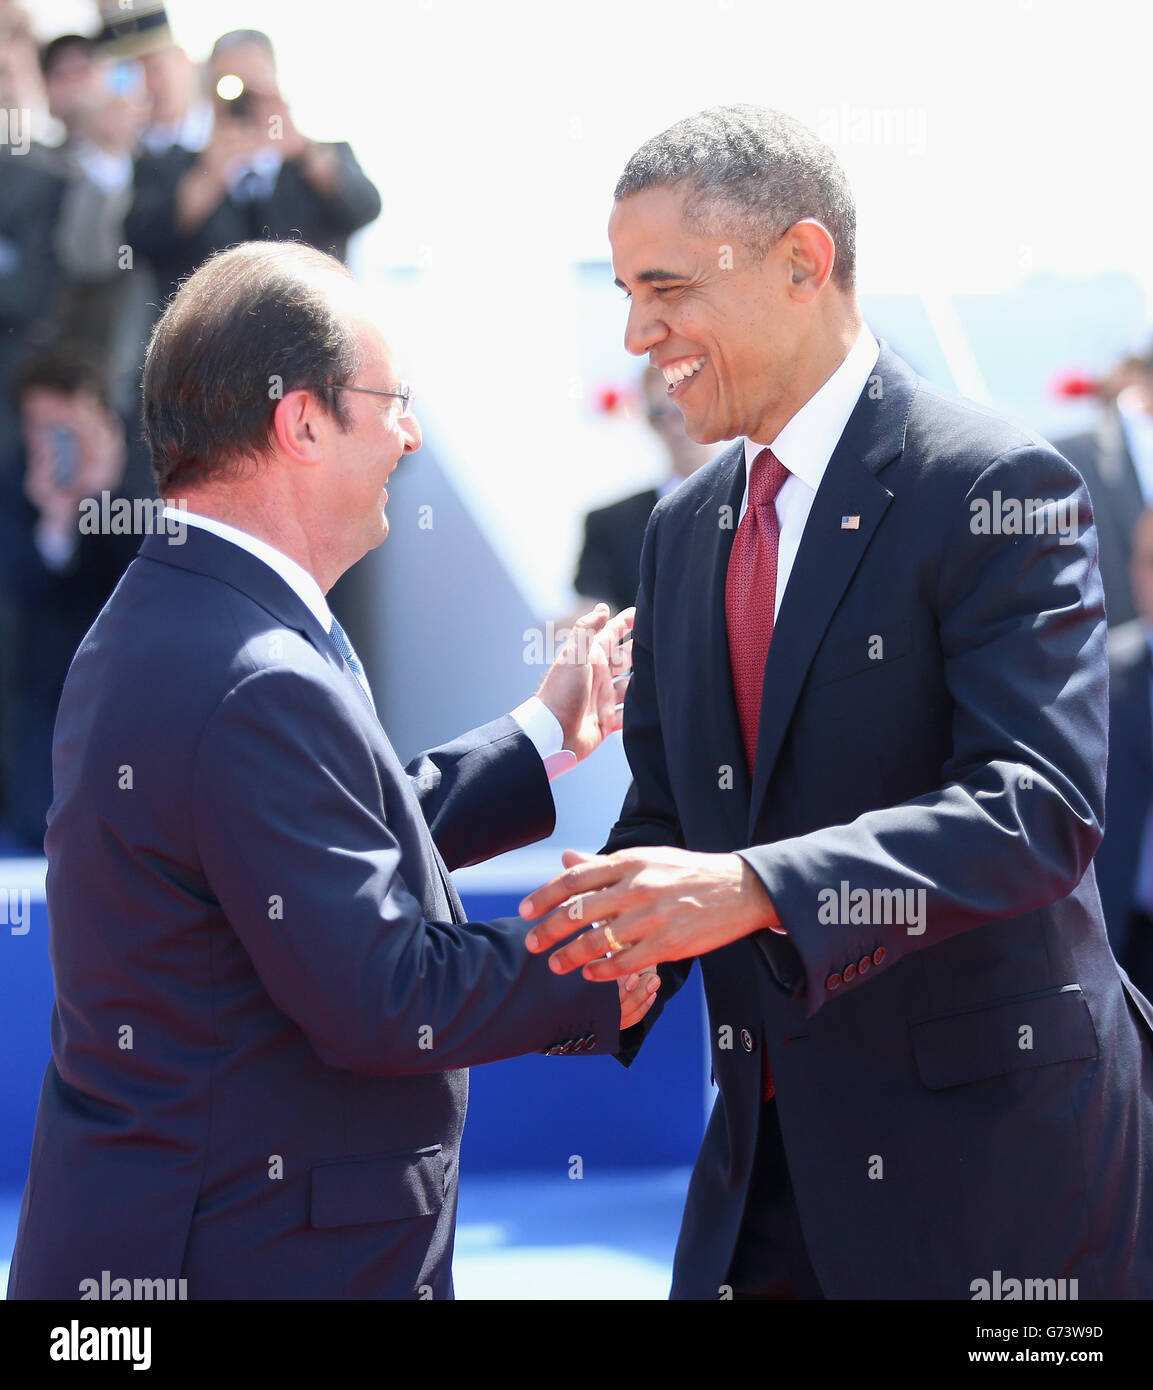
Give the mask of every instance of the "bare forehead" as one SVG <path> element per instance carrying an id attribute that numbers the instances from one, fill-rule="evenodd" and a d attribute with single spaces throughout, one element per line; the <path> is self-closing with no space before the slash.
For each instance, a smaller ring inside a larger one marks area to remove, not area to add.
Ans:
<path id="1" fill-rule="evenodd" d="M 642 191 L 615 202 L 609 219 L 608 232 L 617 273 L 643 280 L 659 279 L 658 271 L 672 271 L 685 260 L 697 258 L 705 247 L 713 247 L 715 236 L 706 236 L 686 218 L 687 190 L 679 184 Z"/>
<path id="2" fill-rule="evenodd" d="M 391 366 L 393 359 L 392 349 L 361 287 L 351 278 L 336 270 L 321 269 L 308 275 L 309 282 L 324 294 L 332 310 L 356 340 L 359 355 L 363 362 Z"/>

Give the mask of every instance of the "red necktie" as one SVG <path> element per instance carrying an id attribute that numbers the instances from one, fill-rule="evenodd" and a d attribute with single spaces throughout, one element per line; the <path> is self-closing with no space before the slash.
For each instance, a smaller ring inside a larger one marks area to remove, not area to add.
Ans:
<path id="1" fill-rule="evenodd" d="M 734 538 L 726 576 L 726 615 L 730 660 L 737 711 L 751 780 L 755 763 L 765 666 L 773 634 L 778 555 L 779 523 L 774 500 L 790 474 L 767 447 L 758 454 L 750 471 L 746 512 Z M 764 1100 L 770 1100 L 775 1093 L 766 1049 L 763 1056 Z"/>

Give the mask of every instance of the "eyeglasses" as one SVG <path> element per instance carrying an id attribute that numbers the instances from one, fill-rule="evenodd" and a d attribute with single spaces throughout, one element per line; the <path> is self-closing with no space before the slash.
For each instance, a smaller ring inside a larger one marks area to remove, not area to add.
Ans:
<path id="1" fill-rule="evenodd" d="M 390 391 L 340 384 L 333 384 L 333 390 L 348 390 L 360 393 L 396 398 L 403 402 L 397 418 L 403 419 L 411 416 L 414 394 L 411 387 L 405 383 L 401 383 L 398 390 Z"/>

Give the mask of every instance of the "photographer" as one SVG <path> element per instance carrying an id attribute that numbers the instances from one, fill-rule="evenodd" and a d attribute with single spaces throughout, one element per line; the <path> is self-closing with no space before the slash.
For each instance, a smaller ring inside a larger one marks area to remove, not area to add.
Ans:
<path id="1" fill-rule="evenodd" d="M 257 30 L 238 30 L 219 38 L 207 66 L 215 95 L 213 131 L 208 146 L 198 154 L 179 146 L 140 158 L 136 172 L 137 195 L 126 226 L 127 241 L 155 266 L 162 285 L 173 287 L 214 251 L 244 240 L 296 238 L 345 260 L 349 236 L 379 215 L 381 199 L 346 143 L 316 143 L 302 136 L 279 89 L 271 41 Z"/>

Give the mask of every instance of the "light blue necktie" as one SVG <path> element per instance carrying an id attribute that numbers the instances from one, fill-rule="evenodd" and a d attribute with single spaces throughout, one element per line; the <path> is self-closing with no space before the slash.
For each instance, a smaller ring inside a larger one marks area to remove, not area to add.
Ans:
<path id="1" fill-rule="evenodd" d="M 375 704 L 370 686 L 363 666 L 347 634 L 334 616 L 329 634 L 333 646 L 349 668 L 364 692 L 375 712 Z"/>

